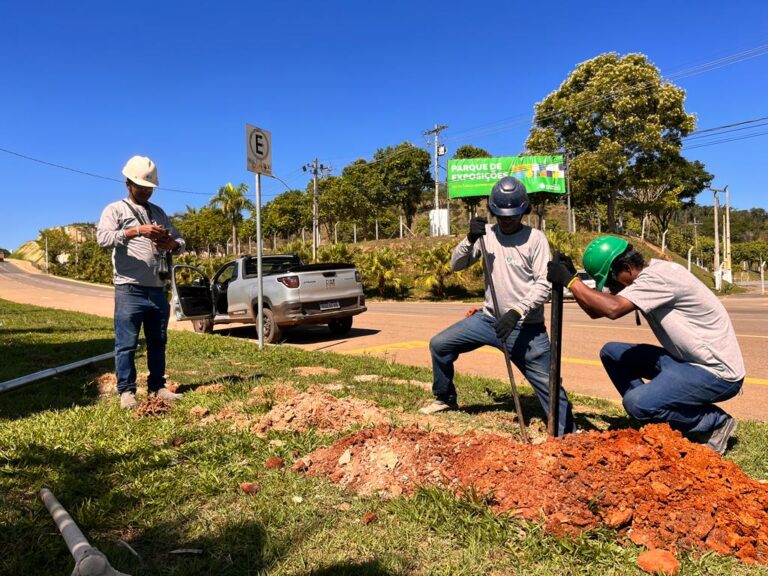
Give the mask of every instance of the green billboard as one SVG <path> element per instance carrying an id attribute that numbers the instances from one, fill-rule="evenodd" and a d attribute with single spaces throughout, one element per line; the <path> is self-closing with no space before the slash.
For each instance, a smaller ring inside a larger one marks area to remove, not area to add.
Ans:
<path id="1" fill-rule="evenodd" d="M 529 193 L 544 192 L 562 194 L 566 192 L 563 156 L 514 156 L 512 157 L 482 158 L 455 160 L 448 160 L 447 178 L 449 197 L 454 198 L 485 196 L 489 194 L 494 183 L 506 176 L 512 176 L 522 181 Z"/>

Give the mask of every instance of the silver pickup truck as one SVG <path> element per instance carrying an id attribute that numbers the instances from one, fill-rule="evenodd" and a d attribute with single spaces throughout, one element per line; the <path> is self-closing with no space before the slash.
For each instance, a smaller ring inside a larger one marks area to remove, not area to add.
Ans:
<path id="1" fill-rule="evenodd" d="M 291 327 L 310 324 L 326 324 L 334 335 L 343 335 L 351 329 L 353 316 L 366 311 L 362 280 L 354 265 L 336 263 L 304 264 L 296 254 L 262 256 L 264 342 L 279 343 L 284 330 Z M 210 280 L 200 269 L 186 265 L 174 265 L 172 277 L 172 309 L 177 320 L 191 320 L 196 332 L 210 332 L 215 324 L 236 323 L 256 323 L 258 291 L 257 260 L 255 256 L 244 256 L 224 264 Z"/>

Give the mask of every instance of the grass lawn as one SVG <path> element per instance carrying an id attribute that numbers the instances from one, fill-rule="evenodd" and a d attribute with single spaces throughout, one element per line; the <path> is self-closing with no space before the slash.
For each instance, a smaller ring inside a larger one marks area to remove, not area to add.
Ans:
<path id="1" fill-rule="evenodd" d="M 267 412 L 271 402 L 249 404 L 254 389 L 285 383 L 302 391 L 318 385 L 335 395 L 372 400 L 403 421 L 431 396 L 418 382 L 431 383 L 430 370 L 398 365 L 370 357 L 306 352 L 287 346 L 270 347 L 260 353 L 254 342 L 218 335 L 173 332 L 169 336 L 168 375 L 187 394 L 164 416 L 139 418 L 119 409 L 115 393 L 107 394 L 98 376 L 113 370 L 111 362 L 70 372 L 0 395 L 0 574 L 65 574 L 75 565 L 38 494 L 41 487 L 50 488 L 89 538 L 120 571 L 134 575 L 357 574 L 530 574 L 627 575 L 644 573 L 634 563 L 641 549 L 609 529 L 594 530 L 575 539 L 560 539 L 544 534 L 540 525 L 491 514 L 481 498 L 460 499 L 441 489 L 424 489 L 411 498 L 358 497 L 319 477 L 308 478 L 289 469 L 295 458 L 342 436 L 270 431 L 263 439 L 227 420 L 212 420 L 204 426 L 195 411 L 205 407 L 212 414 L 235 404 L 248 417 Z M 109 351 L 112 346 L 111 320 L 0 301 L 0 381 Z M 455 430 L 481 429 L 513 432 L 516 427 L 504 414 L 513 412 L 504 381 L 458 376 L 463 403 L 488 409 L 446 415 Z M 744 421 L 739 428 L 739 441 L 728 455 L 755 479 L 768 479 L 764 448 L 768 439 L 768 426 Z M 735 559 L 700 553 L 680 553 L 681 575 L 768 575 L 768 567 L 747 565 Z M 630 426 L 620 410 L 603 401 L 574 396 L 580 427 Z M 337 368 L 340 373 L 303 376 L 293 371 L 298 365 Z M 522 386 L 524 410 L 537 418 L 542 416 L 531 390 Z M 289 466 L 266 471 L 264 461 L 279 455 Z M 240 482 L 257 482 L 260 491 L 250 496 L 240 489 Z M 222 384 L 219 393 L 202 393 L 201 385 Z M 355 375 L 385 375 L 385 380 L 357 381 Z M 376 513 L 376 522 L 360 521 L 367 512 Z M 137 358 L 140 372 L 146 367 L 144 355 Z M 200 553 L 171 553 L 182 548 Z M 119 541 L 128 543 L 137 556 Z"/>

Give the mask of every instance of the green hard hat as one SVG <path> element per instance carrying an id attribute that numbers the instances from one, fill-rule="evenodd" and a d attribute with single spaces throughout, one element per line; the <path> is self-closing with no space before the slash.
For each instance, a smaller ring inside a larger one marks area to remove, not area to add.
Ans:
<path id="1" fill-rule="evenodd" d="M 595 239 L 589 244 L 585 250 L 582 258 L 584 267 L 591 277 L 595 279 L 597 289 L 602 290 L 609 276 L 612 264 L 616 257 L 620 255 L 625 251 L 629 244 L 625 239 L 612 236 L 602 236 Z"/>

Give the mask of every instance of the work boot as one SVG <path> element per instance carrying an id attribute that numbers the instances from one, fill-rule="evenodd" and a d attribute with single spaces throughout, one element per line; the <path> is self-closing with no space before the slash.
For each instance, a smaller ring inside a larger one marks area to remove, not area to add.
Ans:
<path id="1" fill-rule="evenodd" d="M 168 388 L 163 387 L 155 392 L 156 397 L 168 402 L 174 402 L 182 398 L 184 394 L 178 393 L 174 393 L 167 389 Z"/>
<path id="2" fill-rule="evenodd" d="M 458 404 L 454 402 L 455 403 L 447 403 L 443 401 L 439 400 L 435 400 L 427 406 L 422 408 L 417 411 L 421 414 L 428 415 L 434 414 L 445 411 L 449 411 L 458 410 Z"/>
<path id="3" fill-rule="evenodd" d="M 706 444 L 711 449 L 721 455 L 724 455 L 728 448 L 728 442 L 736 430 L 737 428 L 737 422 L 732 416 L 727 416 L 727 418 L 723 424 L 712 432 Z"/>
<path id="4" fill-rule="evenodd" d="M 137 407 L 137 402 L 135 396 L 135 392 L 127 391 L 120 394 L 120 405 L 122 409 L 133 409 Z"/>

